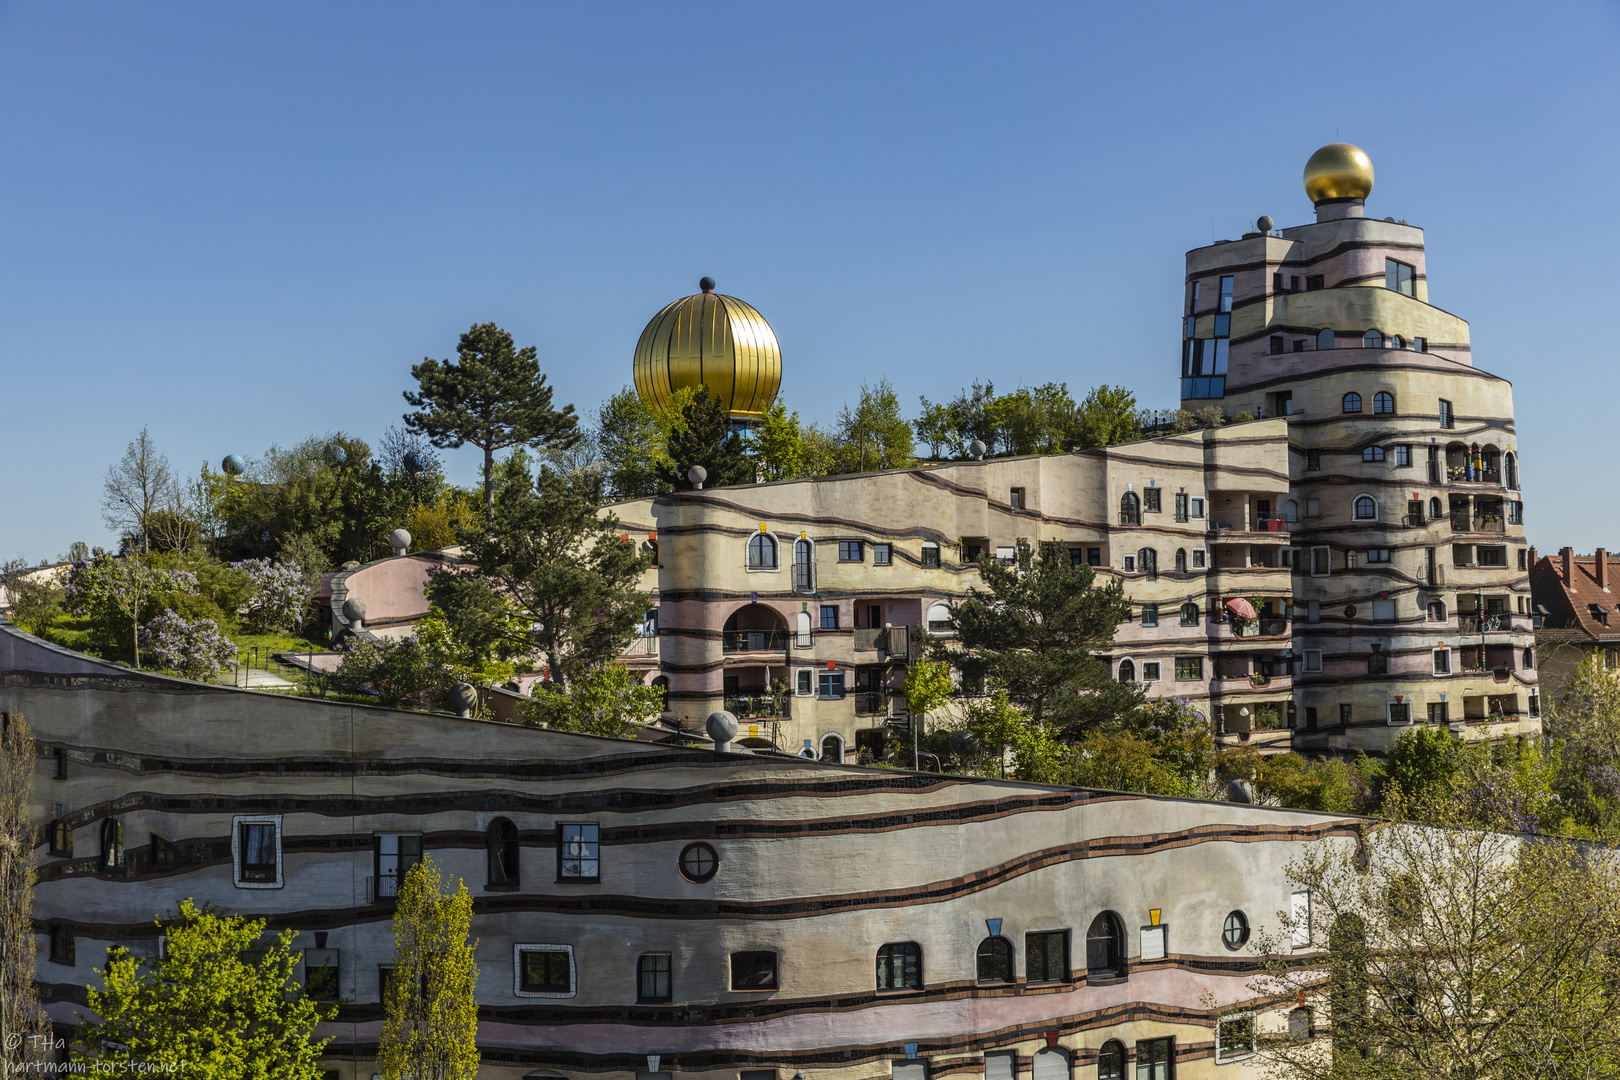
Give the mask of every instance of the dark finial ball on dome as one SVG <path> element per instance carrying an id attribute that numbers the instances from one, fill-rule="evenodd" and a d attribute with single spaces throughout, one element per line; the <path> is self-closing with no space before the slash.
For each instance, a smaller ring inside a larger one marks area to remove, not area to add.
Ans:
<path id="1" fill-rule="evenodd" d="M 716 287 L 716 282 L 712 277 L 704 276 L 700 281 L 700 290 L 704 293 L 712 293 Z"/>

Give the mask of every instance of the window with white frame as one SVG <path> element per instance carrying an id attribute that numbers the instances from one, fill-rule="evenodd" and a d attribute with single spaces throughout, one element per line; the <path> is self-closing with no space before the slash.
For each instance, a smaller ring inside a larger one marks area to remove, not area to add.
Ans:
<path id="1" fill-rule="evenodd" d="M 1161 667 L 1160 662 L 1152 661 L 1144 661 L 1141 666 L 1141 681 L 1145 683 L 1158 682 L 1161 677 L 1160 673 Z"/>
<path id="2" fill-rule="evenodd" d="M 1411 723 L 1411 704 L 1403 698 L 1400 702 L 1392 701 L 1386 702 L 1387 716 L 1387 723 L 1391 725 L 1403 725 Z"/>
<path id="3" fill-rule="evenodd" d="M 1354 501 L 1354 514 L 1355 520 L 1362 521 L 1376 520 L 1378 516 L 1378 508 L 1377 501 L 1369 494 L 1363 494 L 1356 497 Z"/>
<path id="4" fill-rule="evenodd" d="M 1257 1052 L 1256 1018 L 1253 1012 L 1222 1016 L 1217 1022 L 1215 1058 L 1217 1064 L 1227 1064 L 1252 1058 Z"/>
<path id="5" fill-rule="evenodd" d="M 1308 889 L 1291 893 L 1290 914 L 1292 947 L 1299 948 L 1307 947 L 1313 942 L 1311 893 Z"/>
<path id="6" fill-rule="evenodd" d="M 952 633 L 951 614 L 949 604 L 943 601 L 935 601 L 929 607 L 927 614 L 927 627 L 930 633 Z"/>
<path id="7" fill-rule="evenodd" d="M 275 889 L 283 886 L 281 851 L 281 815 L 238 815 L 233 817 L 232 850 L 235 873 L 235 885 L 239 888 Z"/>
<path id="8" fill-rule="evenodd" d="M 749 572 L 779 571 L 778 546 L 777 540 L 767 532 L 761 531 L 749 540 L 746 549 L 745 569 Z"/>
<path id="9" fill-rule="evenodd" d="M 802 609 L 796 616 L 796 648 L 809 648 L 812 643 L 812 621 L 809 612 Z"/>
<path id="10" fill-rule="evenodd" d="M 1450 650 L 1445 648 L 1432 650 L 1432 673 L 1438 675 L 1449 674 L 1451 669 L 1450 660 Z"/>
<path id="11" fill-rule="evenodd" d="M 560 944 L 518 944 L 514 947 L 514 995 L 519 997 L 538 998 L 573 998 L 577 991 L 577 970 L 572 946 Z"/>

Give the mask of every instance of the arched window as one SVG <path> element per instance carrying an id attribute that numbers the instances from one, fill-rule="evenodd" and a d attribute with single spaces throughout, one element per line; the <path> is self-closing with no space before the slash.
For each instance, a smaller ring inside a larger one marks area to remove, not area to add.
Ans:
<path id="1" fill-rule="evenodd" d="M 915 941 L 883 944 L 877 952 L 876 965 L 876 989 L 880 991 L 893 990 L 917 990 L 922 988 L 922 954 L 920 946 Z"/>
<path id="2" fill-rule="evenodd" d="M 1120 1042 L 1111 1040 L 1103 1045 L 1099 1053 L 1098 1062 L 1097 1080 L 1125 1080 L 1125 1048 Z"/>
<path id="3" fill-rule="evenodd" d="M 1187 573 L 1187 553 L 1185 548 L 1176 550 L 1175 557 L 1175 573 Z"/>
<path id="4" fill-rule="evenodd" d="M 1395 411 L 1395 401 L 1393 395 L 1387 392 L 1380 391 L 1374 395 L 1374 407 L 1373 411 L 1375 415 L 1384 414 L 1392 415 Z"/>
<path id="5" fill-rule="evenodd" d="M 1509 490 L 1518 490 L 1519 486 L 1517 467 L 1516 454 L 1509 452 L 1503 455 L 1503 473 L 1505 485 Z"/>
<path id="6" fill-rule="evenodd" d="M 1045 1047 L 1036 1052 L 1033 1058 L 1032 1080 L 1069 1080 L 1071 1073 L 1068 1054 L 1061 1047 Z"/>
<path id="7" fill-rule="evenodd" d="M 794 541 L 793 552 L 792 586 L 795 591 L 807 592 L 815 590 L 814 571 L 814 545 L 804 537 Z"/>
<path id="8" fill-rule="evenodd" d="M 1096 917 L 1087 932 L 1087 979 L 1115 978 L 1125 975 L 1125 943 L 1123 925 L 1115 913 L 1104 911 Z"/>
<path id="9" fill-rule="evenodd" d="M 492 885 L 514 885 L 519 883 L 519 834 L 515 825 L 508 818 L 500 817 L 492 820 L 486 831 L 488 882 Z"/>
<path id="10" fill-rule="evenodd" d="M 1361 495 L 1354 502 L 1354 515 L 1356 520 L 1376 520 L 1378 515 L 1377 501 L 1369 495 Z"/>
<path id="11" fill-rule="evenodd" d="M 1117 675 L 1119 683 L 1135 683 L 1135 666 L 1133 661 L 1129 659 L 1124 659 L 1119 662 L 1117 670 Z"/>
<path id="12" fill-rule="evenodd" d="M 820 745 L 820 760 L 835 763 L 843 763 L 844 757 L 844 740 L 837 734 L 827 734 L 822 739 Z"/>
<path id="13" fill-rule="evenodd" d="M 1137 525 L 1141 524 L 1140 505 L 1140 499 L 1134 492 L 1128 491 L 1121 497 L 1120 506 L 1120 525 Z"/>
<path id="14" fill-rule="evenodd" d="M 1522 653 L 1522 668 L 1527 670 L 1535 668 L 1533 647 L 1526 647 Z"/>
<path id="15" fill-rule="evenodd" d="M 1442 506 L 1438 497 L 1432 497 L 1429 501 L 1429 515 L 1430 519 L 1439 519 L 1442 514 Z"/>
<path id="16" fill-rule="evenodd" d="M 1360 413 L 1362 410 L 1362 400 L 1360 394 L 1355 392 L 1351 392 L 1344 395 L 1342 402 L 1342 411 L 1345 413 Z"/>
<path id="17" fill-rule="evenodd" d="M 1322 350 L 1331 349 L 1335 348 L 1335 335 L 1333 330 L 1325 328 L 1320 330 L 1317 336 L 1317 349 Z"/>
<path id="18" fill-rule="evenodd" d="M 1137 566 L 1139 571 L 1145 574 L 1148 579 L 1157 579 L 1156 549 L 1144 548 L 1139 550 Z"/>
<path id="19" fill-rule="evenodd" d="M 1014 978 L 1012 948 L 1010 943 L 1003 937 L 998 936 L 986 938 L 979 946 L 977 952 L 977 978 L 980 983 L 1012 982 Z"/>
<path id="20" fill-rule="evenodd" d="M 935 601 L 930 605 L 927 615 L 927 625 L 930 633 L 949 633 L 953 631 L 950 608 L 948 603 L 943 601 Z"/>
<path id="21" fill-rule="evenodd" d="M 1199 623 L 1201 612 L 1198 604 L 1194 602 L 1188 602 L 1179 607 L 1180 623 L 1184 626 L 1193 626 Z"/>
<path id="22" fill-rule="evenodd" d="M 1366 331 L 1363 337 L 1363 347 L 1368 348 L 1380 348 L 1384 347 L 1384 341 L 1382 333 L 1374 328 Z"/>
<path id="23" fill-rule="evenodd" d="M 1389 340 L 1389 347 L 1395 349 L 1403 349 L 1407 348 L 1407 341 L 1400 335 L 1393 335 Z"/>
<path id="24" fill-rule="evenodd" d="M 1299 508 L 1296 500 L 1289 499 L 1284 501 L 1282 505 L 1283 518 L 1285 522 L 1297 523 L 1299 519 Z"/>
<path id="25" fill-rule="evenodd" d="M 1367 662 L 1367 674 L 1372 675 L 1384 675 L 1388 673 L 1388 656 L 1383 651 L 1370 653 Z"/>
<path id="26" fill-rule="evenodd" d="M 660 675 L 653 679 L 651 685 L 660 692 L 660 711 L 667 711 L 669 707 L 669 690 L 670 682 L 668 677 Z"/>
<path id="27" fill-rule="evenodd" d="M 778 569 L 777 541 L 767 533 L 762 532 L 753 536 L 749 541 L 747 547 L 747 569 Z"/>
<path id="28" fill-rule="evenodd" d="M 796 616 L 796 647 L 807 648 L 812 645 L 812 624 L 810 614 L 806 611 L 800 611 Z"/>
<path id="29" fill-rule="evenodd" d="M 1425 609 L 1427 622 L 1445 622 L 1447 617 L 1447 611 L 1445 602 L 1437 597 L 1428 601 Z"/>
<path id="30" fill-rule="evenodd" d="M 109 818 L 104 821 L 100 834 L 101 844 L 100 849 L 101 869 L 106 870 L 116 870 L 123 866 L 123 833 L 121 824 L 117 819 Z"/>

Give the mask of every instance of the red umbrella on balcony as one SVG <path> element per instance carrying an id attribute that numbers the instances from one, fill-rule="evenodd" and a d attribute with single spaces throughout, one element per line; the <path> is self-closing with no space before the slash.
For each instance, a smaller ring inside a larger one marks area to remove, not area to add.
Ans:
<path id="1" fill-rule="evenodd" d="M 1247 598 L 1238 597 L 1225 600 L 1225 607 L 1232 615 L 1244 620 L 1255 619 L 1256 611 Z"/>

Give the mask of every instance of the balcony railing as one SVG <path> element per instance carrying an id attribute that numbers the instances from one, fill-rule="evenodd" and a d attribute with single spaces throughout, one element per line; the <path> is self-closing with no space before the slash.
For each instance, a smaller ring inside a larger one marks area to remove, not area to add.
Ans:
<path id="1" fill-rule="evenodd" d="M 1256 619 L 1232 624 L 1234 636 L 1242 638 L 1280 636 L 1288 633 L 1289 623 L 1286 618 L 1269 617 L 1263 616 Z"/>
<path id="2" fill-rule="evenodd" d="M 783 651 L 787 649 L 791 637 L 787 630 L 742 630 L 742 631 L 723 631 L 723 649 L 724 653 L 770 651 Z"/>
<path id="3" fill-rule="evenodd" d="M 1209 532 L 1232 531 L 1257 532 L 1281 532 L 1288 528 L 1289 522 L 1280 517 L 1257 517 L 1251 518 L 1243 512 L 1209 514 L 1208 527 Z"/>
<path id="4" fill-rule="evenodd" d="M 1481 615 L 1473 613 L 1460 613 L 1458 616 L 1459 632 L 1465 634 L 1474 634 L 1512 631 L 1512 623 L 1511 616 L 1507 614 L 1491 614 Z"/>
<path id="5" fill-rule="evenodd" d="M 1469 470 L 1466 466 L 1448 465 L 1447 474 L 1449 480 L 1454 483 L 1501 484 L 1501 474 L 1499 469 L 1477 469 Z"/>
<path id="6" fill-rule="evenodd" d="M 886 713 L 886 695 L 882 692 L 858 691 L 853 694 L 855 712 L 859 715 L 877 715 Z"/>
<path id="7" fill-rule="evenodd" d="M 634 638 L 624 649 L 620 655 L 627 657 L 649 657 L 658 655 L 658 638 L 654 635 L 647 635 L 642 637 Z"/>
<path id="8" fill-rule="evenodd" d="M 740 694 L 726 697 L 724 707 L 739 719 L 772 718 L 788 719 L 791 715 L 791 697 L 783 697 L 779 709 L 776 701 L 770 694 Z"/>

